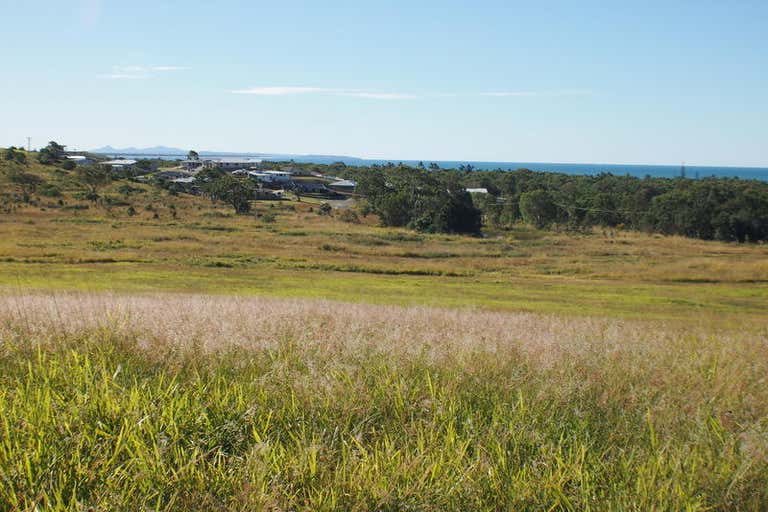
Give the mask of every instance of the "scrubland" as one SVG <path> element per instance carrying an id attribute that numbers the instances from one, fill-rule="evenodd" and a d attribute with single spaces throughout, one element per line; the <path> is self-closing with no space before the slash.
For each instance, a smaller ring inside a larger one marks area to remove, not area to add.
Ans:
<path id="1" fill-rule="evenodd" d="M 763 510 L 768 501 L 768 329 L 754 323 L 734 331 L 647 321 L 568 317 L 542 314 L 356 304 L 316 300 L 197 295 L 26 293 L 3 296 L 0 302 L 0 502 L 6 510 Z"/>

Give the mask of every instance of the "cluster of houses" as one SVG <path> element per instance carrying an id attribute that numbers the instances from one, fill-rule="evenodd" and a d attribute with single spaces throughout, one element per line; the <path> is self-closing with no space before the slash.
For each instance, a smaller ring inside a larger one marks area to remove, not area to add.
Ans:
<path id="1" fill-rule="evenodd" d="M 275 169 L 258 159 L 246 158 L 209 158 L 205 159 L 192 159 L 181 162 L 182 171 L 164 171 L 157 175 L 191 192 L 196 191 L 195 180 L 195 175 L 205 169 L 219 168 L 233 175 L 251 178 L 260 185 L 257 196 L 262 199 L 282 197 L 284 190 L 291 190 L 295 192 L 306 194 L 318 194 L 351 193 L 355 191 L 356 185 L 354 181 L 327 176 L 318 173 L 314 173 L 292 165 L 287 165 Z M 323 182 L 308 180 L 295 180 L 300 176 L 304 177 L 329 178 L 335 180 L 327 184 Z"/>
<path id="2" fill-rule="evenodd" d="M 234 175 L 248 177 L 259 183 L 261 187 L 257 195 L 265 196 L 260 198 L 269 198 L 282 197 L 282 189 L 288 189 L 299 193 L 314 194 L 354 193 L 357 184 L 353 181 L 311 172 L 292 165 L 283 166 L 279 169 L 266 168 L 261 159 L 247 158 L 207 158 L 203 159 L 191 159 L 181 162 L 182 171 L 163 171 L 156 175 L 190 192 L 196 191 L 195 174 L 206 169 L 219 168 Z M 79 166 L 98 164 L 109 167 L 115 172 L 132 170 L 139 161 L 132 159 L 122 158 L 97 162 L 85 155 L 69 155 L 65 157 Z M 298 176 L 311 176 L 336 180 L 328 184 L 322 182 L 307 180 L 297 181 L 293 179 Z M 472 194 L 488 194 L 487 188 L 467 188 L 466 191 Z"/>
<path id="3" fill-rule="evenodd" d="M 88 166 L 97 164 L 110 167 L 114 171 L 124 171 L 131 170 L 137 164 L 137 160 L 129 159 L 116 159 L 104 161 L 97 161 L 85 155 L 67 155 L 66 159 L 73 162 L 79 166 Z"/>

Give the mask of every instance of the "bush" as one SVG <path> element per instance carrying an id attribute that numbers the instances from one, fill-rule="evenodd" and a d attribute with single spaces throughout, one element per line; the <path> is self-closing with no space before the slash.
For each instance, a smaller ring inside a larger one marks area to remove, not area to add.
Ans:
<path id="1" fill-rule="evenodd" d="M 48 197 L 60 197 L 62 194 L 60 190 L 55 186 L 47 183 L 39 186 L 38 192 L 41 196 Z"/>
<path id="2" fill-rule="evenodd" d="M 345 222 L 359 224 L 360 220 L 358 214 L 354 211 L 350 209 L 345 209 L 340 212 L 339 219 Z"/>

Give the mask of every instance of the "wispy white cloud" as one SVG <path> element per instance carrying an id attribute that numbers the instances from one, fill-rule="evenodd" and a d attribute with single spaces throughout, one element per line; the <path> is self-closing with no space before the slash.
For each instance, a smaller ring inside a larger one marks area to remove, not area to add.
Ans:
<path id="1" fill-rule="evenodd" d="M 415 99 L 419 97 L 411 94 L 395 93 L 384 93 L 363 91 L 355 92 L 345 92 L 347 91 L 338 93 L 340 96 L 345 96 L 371 99 L 384 100 L 400 100 Z"/>
<path id="2" fill-rule="evenodd" d="M 364 98 L 382 100 L 394 100 L 413 99 L 417 96 L 410 94 L 350 89 L 328 88 L 308 86 L 270 86 L 266 87 L 259 87 L 230 91 L 234 94 L 243 94 L 265 96 L 282 96 L 308 94 L 320 94 Z"/>
<path id="3" fill-rule="evenodd" d="M 113 66 L 111 73 L 98 75 L 103 78 L 114 79 L 143 79 L 151 77 L 156 73 L 185 70 L 190 68 L 179 66 L 140 66 L 133 65 L 129 66 Z"/>
<path id="4" fill-rule="evenodd" d="M 453 93 L 449 92 L 421 94 L 415 94 L 396 92 L 386 92 L 357 89 L 328 88 L 312 86 L 264 86 L 245 89 L 233 90 L 229 92 L 235 94 L 265 96 L 282 96 L 311 94 L 330 95 L 380 100 L 407 100 L 427 98 L 450 98 L 483 96 L 488 97 L 523 97 L 546 96 L 574 96 L 591 94 L 591 91 L 581 90 L 539 91 L 498 91 L 467 93 Z"/>
<path id="5" fill-rule="evenodd" d="M 268 87 L 259 87 L 230 91 L 234 94 L 258 95 L 265 96 L 281 96 L 312 93 L 333 93 L 338 91 L 337 90 L 324 88 L 312 87 L 272 86 Z"/>
<path id="6" fill-rule="evenodd" d="M 369 91 L 354 89 L 336 89 L 325 87 L 253 87 L 249 89 L 240 89 L 232 92 L 232 94 L 252 94 L 258 96 L 288 96 L 298 94 L 327 94 L 337 96 L 347 96 L 355 98 L 365 98 L 375 100 L 402 100 L 413 99 L 418 97 L 412 94 L 407 94 L 396 92 L 387 92 Z"/>
<path id="7" fill-rule="evenodd" d="M 541 94 L 536 92 L 530 91 L 498 91 L 496 92 L 484 92 L 480 93 L 480 96 L 497 97 L 518 97 L 537 96 Z"/>

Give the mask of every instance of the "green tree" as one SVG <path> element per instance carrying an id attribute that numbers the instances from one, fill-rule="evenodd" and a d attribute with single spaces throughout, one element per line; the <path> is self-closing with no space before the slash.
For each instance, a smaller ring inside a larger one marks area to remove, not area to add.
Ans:
<path id="1" fill-rule="evenodd" d="M 190 160 L 199 160 L 199 153 L 194 150 L 190 150 L 187 155 L 187 159 Z"/>
<path id="2" fill-rule="evenodd" d="M 9 175 L 9 181 L 20 188 L 22 200 L 29 203 L 31 194 L 35 193 L 36 189 L 46 182 L 40 177 L 32 173 L 17 171 L 12 171 Z"/>
<path id="3" fill-rule="evenodd" d="M 549 225 L 556 220 L 557 208 L 551 196 L 547 191 L 541 190 L 534 190 L 532 191 L 523 193 L 520 197 L 520 210 L 523 220 L 539 228 L 543 228 Z"/>
<path id="4" fill-rule="evenodd" d="M 99 190 L 111 182 L 112 178 L 110 171 L 99 166 L 88 166 L 78 168 L 78 179 L 86 188 L 86 194 L 89 200 L 95 202 L 99 200 Z"/>
<path id="5" fill-rule="evenodd" d="M 254 198 L 255 186 L 252 180 L 245 178 L 237 178 L 226 173 L 225 175 L 204 181 L 202 187 L 203 191 L 208 194 L 212 200 L 220 200 L 232 205 L 237 214 L 244 214 L 249 212 L 251 208 L 250 201 Z"/>
<path id="6" fill-rule="evenodd" d="M 61 145 L 54 141 L 50 141 L 46 147 L 41 149 L 38 154 L 38 158 L 39 162 L 45 165 L 52 165 L 61 161 L 66 154 L 64 145 Z"/>

